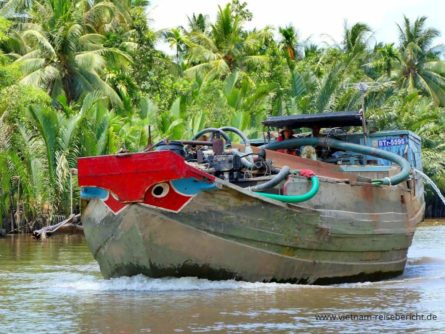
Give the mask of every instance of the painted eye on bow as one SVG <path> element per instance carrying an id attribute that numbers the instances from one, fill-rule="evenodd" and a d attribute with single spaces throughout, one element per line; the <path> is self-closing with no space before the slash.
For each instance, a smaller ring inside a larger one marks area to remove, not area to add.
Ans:
<path id="1" fill-rule="evenodd" d="M 156 185 L 155 185 L 152 190 L 152 196 L 157 198 L 161 198 L 165 197 L 169 193 L 170 187 L 167 183 L 160 183 Z"/>

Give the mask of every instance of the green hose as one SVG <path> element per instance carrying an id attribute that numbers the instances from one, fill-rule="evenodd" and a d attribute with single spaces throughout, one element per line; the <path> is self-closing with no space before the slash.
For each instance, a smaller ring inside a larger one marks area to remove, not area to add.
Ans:
<path id="1" fill-rule="evenodd" d="M 257 192 L 259 195 L 276 200 L 289 203 L 296 203 L 303 202 L 309 200 L 314 197 L 317 193 L 319 189 L 319 180 L 317 176 L 312 176 L 311 178 L 312 186 L 310 190 L 306 193 L 299 195 L 282 195 L 266 193 L 261 192 Z"/>
<path id="2" fill-rule="evenodd" d="M 388 160 L 397 164 L 401 167 L 401 171 L 397 174 L 390 177 L 386 177 L 382 179 L 376 179 L 372 180 L 372 184 L 377 185 L 396 185 L 408 179 L 410 174 L 411 166 L 407 160 L 397 154 L 371 147 L 349 143 L 329 138 L 324 138 L 312 137 L 310 138 L 296 138 L 278 142 L 274 142 L 261 146 L 261 148 L 273 150 L 282 149 L 291 149 L 308 145 L 315 146 L 330 147 L 347 151 L 350 151 L 377 157 Z"/>

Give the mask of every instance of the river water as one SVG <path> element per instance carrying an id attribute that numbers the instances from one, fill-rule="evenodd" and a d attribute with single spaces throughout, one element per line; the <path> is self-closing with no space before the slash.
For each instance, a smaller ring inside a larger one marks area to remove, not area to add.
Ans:
<path id="1" fill-rule="evenodd" d="M 104 280 L 84 241 L 82 236 L 58 236 L 42 241 L 36 241 L 27 236 L 11 237 L 0 239 L 0 333 L 218 333 L 354 333 L 358 332 L 413 333 L 445 333 L 445 221 L 420 226 L 417 231 L 409 255 L 409 260 L 405 273 L 400 277 L 382 282 L 315 286 L 255 283 L 228 281 L 211 282 L 194 278 L 168 279 L 150 279 L 142 276 Z M 403 315 L 412 319 L 400 319 Z"/>

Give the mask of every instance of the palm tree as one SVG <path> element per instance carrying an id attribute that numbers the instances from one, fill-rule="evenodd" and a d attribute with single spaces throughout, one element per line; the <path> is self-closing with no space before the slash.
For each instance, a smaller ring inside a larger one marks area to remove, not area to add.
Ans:
<path id="1" fill-rule="evenodd" d="M 434 39 L 440 36 L 440 32 L 436 29 L 432 28 L 426 28 L 425 24 L 427 17 L 423 16 L 418 18 L 411 24 L 410 19 L 405 16 L 404 17 L 402 26 L 397 24 L 399 31 L 399 36 L 400 48 L 402 52 L 414 46 L 421 54 L 426 55 L 431 50 L 432 44 Z"/>
<path id="2" fill-rule="evenodd" d="M 390 78 L 393 71 L 395 63 L 400 63 L 400 58 L 398 50 L 394 47 L 394 43 L 389 43 L 385 44 L 380 44 L 375 47 L 376 52 L 378 57 L 376 65 L 385 73 L 388 78 Z"/>
<path id="3" fill-rule="evenodd" d="M 55 109 L 50 106 L 31 105 L 25 116 L 25 125 L 15 124 L 20 130 L 23 145 L 19 145 L 19 154 L 28 165 L 28 175 L 32 176 L 39 172 L 47 171 L 43 176 L 46 180 L 40 190 L 35 193 L 43 192 L 50 195 L 52 207 L 61 210 L 67 207 L 66 203 L 70 179 L 69 174 L 71 169 L 77 165 L 77 157 L 81 156 L 114 153 L 124 144 L 130 128 L 132 134 L 138 131 L 142 133 L 146 128 L 147 122 L 135 126 L 130 123 L 137 122 L 138 118 L 134 116 L 131 121 L 118 116 L 108 109 L 103 97 L 97 94 L 87 94 L 80 106 L 74 105 L 74 109 L 60 100 L 60 110 Z M 132 136 L 128 141 L 135 144 L 135 150 L 141 148 L 140 144 Z M 146 135 L 143 140 L 146 144 Z"/>
<path id="4" fill-rule="evenodd" d="M 349 59 L 352 60 L 359 56 L 363 54 L 367 47 L 368 40 L 370 36 L 371 32 L 371 28 L 366 24 L 360 22 L 355 24 L 349 29 L 345 22 L 343 39 L 342 43 L 344 51 Z"/>
<path id="5" fill-rule="evenodd" d="M 208 24 L 208 17 L 202 14 L 201 13 L 197 15 L 193 13 L 192 17 L 188 17 L 188 19 L 190 31 L 197 31 L 203 33 L 207 32 Z"/>
<path id="6" fill-rule="evenodd" d="M 235 64 L 235 59 L 239 50 L 239 44 L 241 41 L 241 19 L 232 12 L 231 4 L 228 4 L 224 9 L 220 7 L 217 15 L 217 19 L 215 23 L 212 27 L 212 36 L 216 49 L 222 52 L 222 57 L 229 69 L 233 69 Z"/>
<path id="7" fill-rule="evenodd" d="M 33 88 L 22 86 L 13 86 L 1 90 L 1 98 L 4 102 L 6 94 L 8 97 L 8 102 L 2 104 L 0 120 L 0 163 L 2 172 L 0 174 L 0 186 L 3 192 L 3 200 L 8 200 L 15 197 L 14 203 L 19 199 L 26 202 L 25 213 L 39 211 L 43 204 L 50 196 L 47 189 L 53 189 L 48 186 L 48 173 L 45 172 L 47 166 L 45 157 L 44 144 L 40 137 L 31 128 L 29 120 L 26 114 L 28 104 L 39 101 L 40 103 L 45 104 L 40 98 L 40 96 L 36 96 Z M 6 205 L 3 210 L 10 211 Z M 46 100 L 49 104 L 50 99 L 46 96 Z"/>
<path id="8" fill-rule="evenodd" d="M 404 17 L 403 24 L 398 26 L 400 43 L 399 48 L 401 55 L 401 66 L 400 71 L 401 85 L 411 90 L 418 89 L 432 97 L 434 101 L 437 105 L 445 105 L 445 63 L 437 58 L 434 53 L 434 48 L 432 47 L 433 41 L 440 34 L 438 30 L 425 27 L 426 17 L 417 18 L 413 23 L 406 17 Z"/>
<path id="9" fill-rule="evenodd" d="M 297 35 L 295 30 L 293 26 L 290 25 L 284 28 L 279 27 L 279 33 L 281 34 L 282 38 L 282 42 L 281 42 L 283 47 L 287 52 L 287 56 L 288 56 L 290 60 L 295 60 L 296 54 L 295 48 L 297 43 Z"/>
<path id="10" fill-rule="evenodd" d="M 25 24 L 23 30 L 17 31 L 11 36 L 13 40 L 11 54 L 16 57 L 16 63 L 20 64 L 24 75 L 21 81 L 22 83 L 40 87 L 48 91 L 54 99 L 63 93 L 69 102 L 76 100 L 87 92 L 98 91 L 107 96 L 114 105 L 121 105 L 121 101 L 118 95 L 103 79 L 103 74 L 107 65 L 111 64 L 122 67 L 132 62 L 128 54 L 116 48 L 111 48 L 104 45 L 106 39 L 102 32 L 111 27 L 117 19 L 121 22 L 123 15 L 118 15 L 119 11 L 111 2 L 100 2 L 91 6 L 80 6 L 81 1 L 67 1 L 47 0 L 41 3 L 36 3 L 36 8 L 33 12 L 33 22 Z"/>
<path id="11" fill-rule="evenodd" d="M 186 46 L 187 42 L 185 37 L 181 28 L 173 28 L 168 31 L 165 32 L 164 35 L 165 40 L 169 43 L 170 48 L 175 48 L 176 60 L 177 64 L 180 64 L 182 61 L 181 57 L 185 50 L 186 50 Z"/>
<path id="12" fill-rule="evenodd" d="M 308 42 L 304 47 L 304 57 L 307 58 L 312 58 L 310 57 L 318 58 L 321 56 L 322 52 L 322 51 L 318 45 L 310 42 Z"/>
<path id="13" fill-rule="evenodd" d="M 257 41 L 271 35 L 269 28 L 258 31 L 247 33 L 242 30 L 243 18 L 234 11 L 230 3 L 223 8 L 219 6 L 216 22 L 212 25 L 210 34 L 195 31 L 188 33 L 188 59 L 190 66 L 185 72 L 191 74 L 204 73 L 207 80 L 213 78 L 229 74 L 236 69 L 239 70 L 251 65 L 265 64 L 267 60 L 267 56 L 263 54 L 259 54 L 256 50 L 252 50 L 252 46 L 258 46 Z"/>

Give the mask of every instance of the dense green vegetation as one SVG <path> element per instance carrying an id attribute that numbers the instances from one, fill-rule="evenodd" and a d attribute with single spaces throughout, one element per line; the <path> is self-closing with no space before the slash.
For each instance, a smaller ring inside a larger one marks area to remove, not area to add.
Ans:
<path id="1" fill-rule="evenodd" d="M 363 22 L 344 27 L 344 39 L 337 45 L 323 46 L 300 41 L 293 26 L 247 30 L 244 24 L 253 17 L 246 4 L 235 0 L 218 9 L 215 23 L 200 13 L 190 17 L 188 26 L 155 33 L 148 25 L 145 9 L 149 2 L 141 0 L 11 0 L 0 2 L 0 224 L 14 215 L 29 222 L 58 213 L 65 214 L 70 212 L 70 185 L 74 184 L 75 204 L 78 203 L 78 191 L 71 173 L 79 156 L 113 153 L 123 147 L 132 151 L 142 150 L 147 144 L 147 125 L 152 125 L 154 138 L 186 138 L 207 126 L 233 125 L 254 137 L 262 133 L 261 120 L 270 115 L 323 112 L 329 110 L 359 110 L 361 103 L 357 82 L 366 82 L 370 88 L 366 94 L 367 114 L 379 129 L 409 129 L 422 136 L 425 171 L 445 188 L 445 65 L 434 42 L 440 32 L 429 27 L 426 17 L 414 19 L 401 17 L 398 25 L 400 40 L 389 44 L 371 42 L 372 29 Z M 156 42 L 162 40 L 169 43 L 174 51 L 173 57 L 155 49 Z"/>

